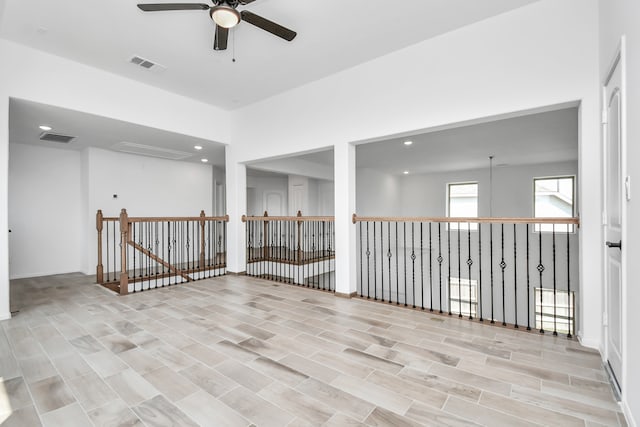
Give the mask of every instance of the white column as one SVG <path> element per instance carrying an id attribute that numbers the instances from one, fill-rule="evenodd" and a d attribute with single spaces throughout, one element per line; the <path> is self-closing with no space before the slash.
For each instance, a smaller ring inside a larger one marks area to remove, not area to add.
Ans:
<path id="1" fill-rule="evenodd" d="M 0 320 L 10 319 L 11 315 L 10 311 L 9 288 L 9 264 L 8 241 L 8 178 L 9 136 L 8 131 L 9 101 L 8 97 L 0 94 L 0 184 L 0 287 Z"/>
<path id="2" fill-rule="evenodd" d="M 356 228 L 352 221 L 352 216 L 355 212 L 356 204 L 356 157 L 355 146 L 347 143 L 334 145 L 334 174 L 335 196 L 335 245 L 336 255 L 335 264 L 336 286 L 336 294 L 344 296 L 351 295 L 356 292 Z"/>
<path id="3" fill-rule="evenodd" d="M 245 224 L 241 220 L 242 215 L 246 214 L 246 166 L 236 161 L 235 148 L 230 146 L 226 146 L 225 155 L 226 153 L 226 209 L 229 216 L 229 220 L 227 232 L 227 271 L 235 273 L 241 273 L 246 271 L 245 235 L 246 231 Z"/>

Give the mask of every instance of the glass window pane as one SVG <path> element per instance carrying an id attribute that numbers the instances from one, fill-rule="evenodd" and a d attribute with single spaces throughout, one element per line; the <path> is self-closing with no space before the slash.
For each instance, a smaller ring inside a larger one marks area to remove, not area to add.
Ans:
<path id="1" fill-rule="evenodd" d="M 574 216 L 574 177 L 555 177 L 553 178 L 546 178 L 534 179 L 534 217 L 539 218 L 570 218 Z M 573 231 L 573 226 L 563 225 L 557 225 L 547 224 L 536 224 L 535 231 L 551 231 L 562 232 Z"/>

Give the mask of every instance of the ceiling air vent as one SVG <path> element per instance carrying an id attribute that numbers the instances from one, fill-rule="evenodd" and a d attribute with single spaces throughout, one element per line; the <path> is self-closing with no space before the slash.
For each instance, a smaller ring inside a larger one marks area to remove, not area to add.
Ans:
<path id="1" fill-rule="evenodd" d="M 159 72 L 166 70 L 167 68 L 157 63 L 139 56 L 135 55 L 130 58 L 128 62 L 143 68 L 150 71 Z"/>
<path id="2" fill-rule="evenodd" d="M 165 159 L 176 160 L 181 160 L 192 156 L 192 153 L 179 151 L 130 142 L 121 142 L 112 146 L 112 150 L 133 154 L 156 157 Z"/>
<path id="3" fill-rule="evenodd" d="M 68 143 L 75 139 L 77 137 L 71 136 L 70 136 L 48 132 L 45 132 L 40 135 L 40 140 L 45 141 L 61 143 Z"/>

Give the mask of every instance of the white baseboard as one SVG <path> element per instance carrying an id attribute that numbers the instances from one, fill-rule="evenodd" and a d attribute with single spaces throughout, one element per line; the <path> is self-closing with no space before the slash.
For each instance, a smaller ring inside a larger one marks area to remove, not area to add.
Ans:
<path id="1" fill-rule="evenodd" d="M 602 354 L 601 344 L 600 340 L 590 339 L 586 339 L 579 335 L 578 336 L 578 342 L 585 347 L 597 350 Z"/>
<path id="2" fill-rule="evenodd" d="M 33 278 L 49 276 L 65 274 L 77 273 L 80 272 L 84 274 L 85 273 L 79 270 L 75 270 L 77 271 L 69 271 L 49 272 L 31 273 L 15 275 L 10 275 L 10 280 L 16 280 L 20 279 Z"/>
<path id="3" fill-rule="evenodd" d="M 0 321 L 7 320 L 11 319 L 12 317 L 10 312 L 8 313 L 4 313 L 0 314 Z"/>

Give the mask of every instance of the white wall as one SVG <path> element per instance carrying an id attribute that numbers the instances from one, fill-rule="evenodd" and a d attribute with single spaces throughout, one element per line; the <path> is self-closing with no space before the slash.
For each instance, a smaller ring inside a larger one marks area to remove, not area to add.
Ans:
<path id="1" fill-rule="evenodd" d="M 122 208 L 127 209 L 128 216 L 198 216 L 201 210 L 209 210 L 213 203 L 212 176 L 212 167 L 208 165 L 175 161 L 149 157 L 133 155 L 94 148 L 88 148 L 88 209 L 86 213 L 89 226 L 87 243 L 88 263 L 82 269 L 88 274 L 95 274 L 96 256 L 96 248 L 95 215 L 98 209 L 102 210 L 104 215 L 112 217 L 118 216 Z M 117 193 L 117 199 L 112 198 Z"/>
<path id="2" fill-rule="evenodd" d="M 472 120 L 580 100 L 580 168 L 583 193 L 580 198 L 582 226 L 580 239 L 581 267 L 584 289 L 580 303 L 586 313 L 579 336 L 585 344 L 597 347 L 601 340 L 601 323 L 596 313 L 601 313 L 600 218 L 600 194 L 598 56 L 598 0 L 542 0 L 530 5 L 437 37 L 236 111 L 232 115 L 233 144 L 238 148 L 238 161 L 247 161 L 333 146 L 337 154 L 345 144 L 365 141 Z M 342 208 L 351 204 L 349 191 L 336 191 L 336 209 L 339 216 Z M 350 184 L 336 179 L 337 188 Z M 336 176 L 349 176 L 348 172 L 336 171 Z M 336 168 L 351 163 L 335 161 Z M 337 277 L 355 277 L 337 271 Z M 342 247 L 355 251 L 355 246 L 346 244 Z"/>
<path id="3" fill-rule="evenodd" d="M 640 224 L 637 219 L 640 218 L 640 202 L 638 189 L 639 177 L 635 172 L 640 162 L 640 122 L 636 119 L 640 113 L 640 53 L 640 27 L 637 22 L 640 15 L 640 3 L 633 0 L 600 0 L 600 83 L 604 82 L 608 68 L 614 56 L 622 35 L 626 35 L 626 82 L 627 134 L 628 148 L 626 160 L 626 167 L 635 187 L 633 197 L 626 205 L 628 224 L 627 235 L 623 237 L 623 247 L 628 261 L 626 271 L 628 279 L 626 300 L 624 299 L 626 317 L 622 320 L 627 326 L 624 342 L 626 346 L 623 373 L 623 405 L 630 426 L 640 425 L 640 366 L 637 362 L 640 358 L 640 340 L 636 331 L 640 321 L 640 311 L 635 309 L 640 301 L 640 290 L 634 265 L 640 258 Z"/>
<path id="4" fill-rule="evenodd" d="M 401 216 L 446 216 L 447 190 L 447 183 L 466 182 L 477 182 L 479 194 L 478 201 L 478 216 L 490 217 L 490 174 L 488 168 L 474 170 L 456 171 L 444 173 L 399 176 Z M 493 205 L 492 216 L 503 217 L 533 217 L 533 179 L 537 177 L 559 176 L 572 175 L 577 176 L 578 166 L 576 162 L 568 162 L 502 167 L 493 169 Z"/>
<path id="5" fill-rule="evenodd" d="M 401 191 L 400 180 L 398 176 L 367 168 L 356 168 L 356 213 L 360 216 L 402 216 L 402 208 L 400 199 Z"/>
<path id="6" fill-rule="evenodd" d="M 12 278 L 37 276 L 80 271 L 95 275 L 97 248 L 95 216 L 99 208 L 105 216 L 117 217 L 122 208 L 126 208 L 130 216 L 198 216 L 200 212 L 211 208 L 213 197 L 212 167 L 208 165 L 174 161 L 115 152 L 93 148 L 77 151 L 17 144 L 10 144 L 9 224 L 12 228 L 10 253 Z"/>
<path id="7" fill-rule="evenodd" d="M 230 139 L 229 113 L 212 106 L 75 62 L 39 51 L 5 40 L 0 40 L 0 57 L 2 61 L 0 68 L 0 177 L 8 177 L 8 149 L 9 97 L 18 98 L 85 112 L 227 144 Z M 3 230 L 8 230 L 8 180 L 2 179 L 3 184 L 0 190 L 0 231 L 0 319 L 10 318 L 9 303 L 8 233 Z"/>
<path id="8" fill-rule="evenodd" d="M 10 235 L 10 278 L 16 278 L 41 276 L 45 275 L 80 271 L 82 264 L 82 201 L 80 197 L 82 184 L 81 173 L 81 153 L 76 151 L 37 147 L 21 144 L 10 144 L 9 183 L 9 228 L 13 231 Z"/>
<path id="9" fill-rule="evenodd" d="M 288 197 L 288 180 L 286 176 L 275 176 L 271 177 L 247 175 L 247 186 L 249 191 L 247 193 L 247 215 L 252 216 L 262 216 L 267 208 L 266 199 L 269 194 L 274 193 L 281 196 L 280 215 L 287 215 Z M 270 215 L 275 215 L 275 212 L 269 212 Z"/>
<path id="10" fill-rule="evenodd" d="M 157 158 L 133 155 L 94 148 L 88 148 L 89 172 L 89 213 L 94 216 L 98 208 L 102 209 L 104 216 L 118 216 L 122 208 L 126 208 L 129 216 L 198 216 L 201 210 L 210 211 L 212 204 L 212 167 L 208 165 L 168 160 Z M 118 197 L 112 198 L 115 193 Z"/>

